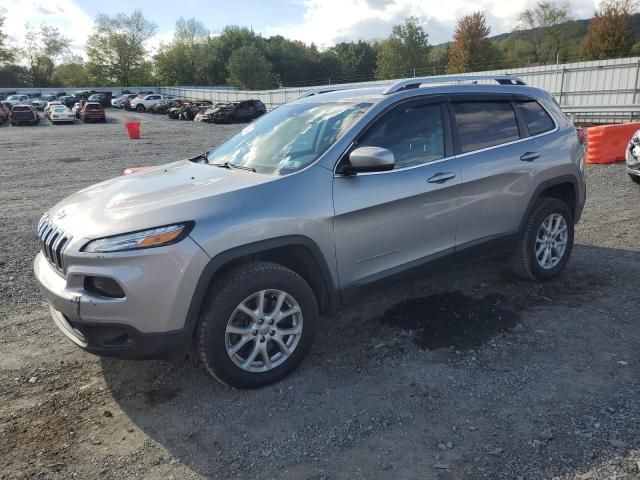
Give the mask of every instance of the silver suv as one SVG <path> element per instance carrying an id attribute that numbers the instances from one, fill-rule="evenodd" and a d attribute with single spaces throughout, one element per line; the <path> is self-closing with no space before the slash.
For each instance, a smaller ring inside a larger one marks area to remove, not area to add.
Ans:
<path id="1" fill-rule="evenodd" d="M 509 256 L 516 272 L 527 279 L 545 281 L 555 277 L 565 267 L 572 249 L 574 229 L 584 206 L 583 150 L 576 131 L 547 92 L 527 86 L 518 78 L 469 76 L 409 79 L 384 88 L 349 89 L 306 96 L 267 113 L 211 152 L 91 186 L 61 201 L 44 215 L 37 229 L 42 249 L 35 259 L 35 272 L 56 324 L 70 340 L 91 353 L 126 358 L 155 358 L 184 353 L 193 343 L 205 368 L 220 381 L 236 387 L 259 387 L 292 373 L 309 351 L 322 313 L 329 314 L 363 290 L 414 270 L 435 268 L 487 255 Z"/>

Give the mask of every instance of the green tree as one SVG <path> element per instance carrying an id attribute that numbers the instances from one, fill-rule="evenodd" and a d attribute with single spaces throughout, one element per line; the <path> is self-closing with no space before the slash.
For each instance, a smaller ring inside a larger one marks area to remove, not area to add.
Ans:
<path id="1" fill-rule="evenodd" d="M 428 35 L 415 17 L 409 17 L 403 25 L 397 25 L 393 27 L 390 37 L 384 41 L 380 43 L 377 62 L 376 77 L 380 79 L 396 78 L 411 75 L 415 69 L 423 69 L 428 67 L 428 56 L 431 48 L 428 42 Z"/>
<path id="2" fill-rule="evenodd" d="M 45 87 L 51 85 L 53 73 L 56 65 L 69 50 L 70 40 L 60 34 L 58 28 L 50 25 L 42 24 L 37 29 L 27 24 L 26 29 L 25 42 L 24 46 L 21 50 L 22 56 L 26 62 L 27 68 L 29 75 L 29 83 L 35 87 Z"/>
<path id="3" fill-rule="evenodd" d="M 454 34 L 453 43 L 449 46 L 447 71 L 450 73 L 460 73 L 467 72 L 487 67 L 488 63 L 492 56 L 492 46 L 488 38 L 490 32 L 490 28 L 487 24 L 485 15 L 481 10 L 470 15 L 464 16 L 459 20 Z"/>
<path id="4" fill-rule="evenodd" d="M 3 65 L 7 63 L 11 63 L 15 58 L 14 53 L 6 44 L 7 35 L 3 30 L 5 19 L 4 17 L 0 16 L 0 65 Z"/>
<path id="5" fill-rule="evenodd" d="M 252 45 L 246 45 L 233 52 L 230 57 L 228 63 L 228 67 L 229 76 L 227 80 L 230 85 L 243 89 L 264 89 L 272 87 L 274 83 L 272 72 L 272 65 L 260 51 L 258 48 Z"/>
<path id="6" fill-rule="evenodd" d="M 173 85 L 191 85 L 207 83 L 201 66 L 206 57 L 206 50 L 209 33 L 202 23 L 194 19 L 185 20 L 181 17 L 177 22 L 172 43 L 161 45 L 155 59 L 158 77 L 163 83 Z"/>
<path id="7" fill-rule="evenodd" d="M 144 43 L 156 33 L 157 27 L 154 23 L 146 19 L 141 10 L 136 10 L 131 14 L 119 13 L 112 17 L 100 13 L 96 18 L 94 31 L 87 40 L 86 50 L 88 61 L 87 68 L 97 82 L 116 83 L 123 86 L 129 86 L 133 84 L 136 77 L 144 76 L 143 68 L 147 66 L 145 58 L 147 52 L 144 47 Z"/>
<path id="8" fill-rule="evenodd" d="M 633 5 L 630 0 L 606 0 L 601 3 L 600 8 L 595 14 L 589 25 L 587 33 L 582 42 L 581 49 L 583 56 L 590 60 L 621 57 L 628 55 L 632 47 L 632 40 L 630 24 Z"/>
<path id="9" fill-rule="evenodd" d="M 69 55 L 62 64 L 56 65 L 53 74 L 53 84 L 57 86 L 68 87 L 85 87 L 91 85 L 91 78 L 85 67 L 83 60 L 79 55 Z"/>
<path id="10" fill-rule="evenodd" d="M 537 3 L 535 7 L 524 11 L 519 17 L 519 29 L 529 29 L 528 36 L 534 47 L 534 52 L 536 56 L 536 61 L 541 63 L 554 62 L 559 58 L 562 51 L 574 34 L 574 25 L 571 21 L 568 4 L 557 5 L 551 1 L 544 0 Z"/>
<path id="11" fill-rule="evenodd" d="M 375 71 L 377 58 L 375 46 L 369 42 L 361 41 L 356 42 L 342 42 L 337 44 L 328 51 L 333 53 L 336 57 L 340 67 L 340 75 L 347 77 L 357 77 L 365 79 L 373 75 Z"/>

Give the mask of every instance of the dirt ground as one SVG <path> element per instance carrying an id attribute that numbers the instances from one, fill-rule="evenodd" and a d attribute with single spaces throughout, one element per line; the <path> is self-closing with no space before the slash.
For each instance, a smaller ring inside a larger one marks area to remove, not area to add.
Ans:
<path id="1" fill-rule="evenodd" d="M 325 320 L 311 354 L 298 371 L 280 383 L 253 392 L 228 389 L 211 380 L 192 359 L 173 362 L 132 362 L 101 359 L 80 351 L 58 332 L 36 287 L 30 264 L 36 252 L 35 225 L 44 210 L 73 191 L 119 174 L 126 166 L 157 164 L 197 154 L 227 137 L 237 127 L 197 124 L 109 110 L 107 125 L 0 127 L 0 478 L 75 479 L 501 479 L 639 479 L 640 471 L 640 187 L 628 180 L 621 165 L 587 167 L 589 197 L 583 218 L 576 231 L 576 245 L 566 271 L 552 283 L 536 284 L 517 279 L 499 262 L 482 262 L 407 284 L 390 285 Z M 142 118 L 142 140 L 126 140 L 123 122 L 131 118 Z"/>

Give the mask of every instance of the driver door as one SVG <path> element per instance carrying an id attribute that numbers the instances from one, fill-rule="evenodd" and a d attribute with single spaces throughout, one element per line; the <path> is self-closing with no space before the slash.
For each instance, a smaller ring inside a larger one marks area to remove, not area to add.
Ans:
<path id="1" fill-rule="evenodd" d="M 453 157 L 449 119 L 444 98 L 434 98 L 402 103 L 390 110 L 364 131 L 354 147 L 373 146 L 386 148 L 394 154 L 395 166 L 391 171 L 347 175 L 335 174 L 334 179 L 334 225 L 338 274 L 341 288 L 357 287 L 453 252 L 455 242 L 461 185 L 461 175 L 457 159 Z M 348 155 L 340 161 L 348 163 Z"/>

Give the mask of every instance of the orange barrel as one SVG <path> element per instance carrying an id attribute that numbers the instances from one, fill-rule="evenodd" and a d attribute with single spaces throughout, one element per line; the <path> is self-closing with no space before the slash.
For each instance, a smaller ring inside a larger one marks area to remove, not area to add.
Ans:
<path id="1" fill-rule="evenodd" d="M 129 139 L 140 139 L 140 123 L 138 122 L 126 122 L 125 126 L 127 130 Z"/>
<path id="2" fill-rule="evenodd" d="M 640 123 L 627 123 L 618 125 L 606 125 L 587 128 L 587 147 L 586 151 L 585 162 L 591 164 L 600 164 L 613 163 L 619 161 L 624 161 L 627 146 L 634 132 L 640 129 Z"/>

